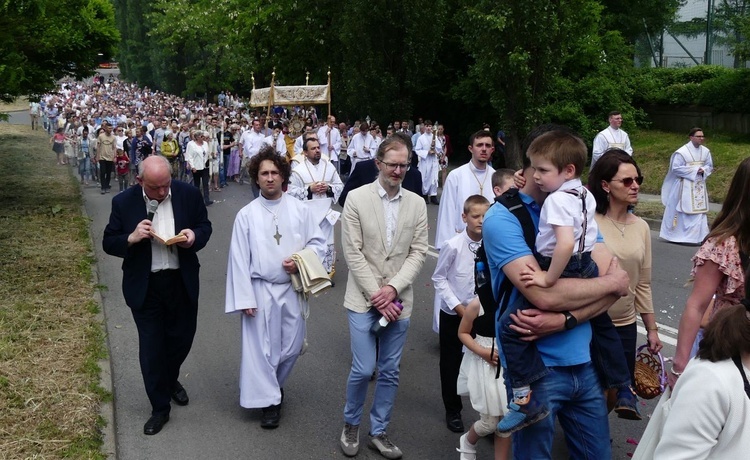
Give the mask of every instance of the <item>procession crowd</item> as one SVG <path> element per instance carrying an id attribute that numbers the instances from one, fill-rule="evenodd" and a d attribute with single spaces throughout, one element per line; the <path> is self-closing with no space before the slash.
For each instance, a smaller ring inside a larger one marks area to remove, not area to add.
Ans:
<path id="1" fill-rule="evenodd" d="M 495 441 L 495 459 L 551 458 L 556 420 L 562 427 L 571 458 L 611 458 L 608 412 L 614 410 L 621 419 L 641 420 L 636 391 L 637 315 L 647 330 L 645 349 L 656 356 L 662 348 L 653 307 L 651 237 L 648 225 L 633 212 L 643 178 L 619 112 L 609 113 L 609 125 L 595 137 L 587 184 L 580 178 L 589 155 L 584 141 L 567 128 L 550 124 L 538 128 L 523 142 L 524 168 L 519 172 L 491 166 L 504 147 L 504 135 L 482 127 L 468 139 L 469 162 L 447 171 L 453 143 L 442 127 L 427 120 L 397 120 L 383 125 L 368 119 L 339 124 L 334 116 L 319 117 L 314 107 L 273 107 L 269 114 L 249 107 L 229 93 L 220 93 L 216 103 L 187 100 L 114 79 L 95 78 L 92 83 L 69 82 L 30 106 L 33 127 L 46 129 L 59 164 L 76 164 L 83 185 L 97 181 L 101 194 L 108 194 L 115 176 L 119 186 L 103 241 L 105 252 L 123 259 L 123 291 L 139 331 L 140 364 L 153 412 L 143 428 L 146 435 L 157 434 L 169 420 L 170 402 L 189 404 L 187 392 L 176 378 L 195 336 L 199 279 L 197 254 L 213 232 L 206 208 L 229 182 L 250 183 L 254 198 L 236 215 L 228 257 L 225 312 L 241 316 L 240 406 L 262 410 L 261 427 L 279 427 L 285 382 L 306 345 L 307 296 L 292 280 L 300 271 L 299 259 L 319 265 L 333 278 L 338 247 L 348 267 L 345 298 L 352 354 L 339 445 L 345 456 L 357 456 L 365 400 L 371 379 L 376 383 L 369 419 L 368 446 L 388 459 L 403 456 L 387 432 L 399 383 L 399 369 L 414 301 L 413 285 L 428 251 L 428 226 L 433 224 L 439 257 L 432 278 L 435 289 L 433 328 L 439 337 L 441 391 L 447 429 L 461 434 L 457 454 L 462 460 L 475 459 L 478 438 L 491 435 Z M 693 259 L 693 287 L 680 324 L 677 348 L 665 394 L 656 409 L 666 414 L 650 423 L 636 458 L 731 458 L 750 448 L 750 436 L 740 428 L 750 419 L 750 397 L 744 372 L 750 371 L 750 306 L 745 282 L 750 236 L 747 208 L 750 204 L 750 158 L 739 165 L 722 210 L 709 229 L 706 184 L 714 165 L 701 128 L 693 128 L 686 144 L 672 153 L 661 196 L 666 208 L 659 237 L 668 241 L 701 245 Z M 467 396 L 481 419 L 464 428 L 462 396 Z M 178 235 L 174 246 L 158 243 L 152 235 Z M 438 205 L 437 222 L 428 223 L 427 204 Z M 340 221 L 342 242 L 334 242 L 334 228 Z"/>

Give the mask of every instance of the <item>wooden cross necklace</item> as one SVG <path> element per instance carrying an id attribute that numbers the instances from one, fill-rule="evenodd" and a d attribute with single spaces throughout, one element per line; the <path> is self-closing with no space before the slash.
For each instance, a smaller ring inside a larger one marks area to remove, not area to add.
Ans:
<path id="1" fill-rule="evenodd" d="M 277 245 L 280 245 L 280 240 L 283 236 L 279 233 L 278 218 L 278 214 L 272 211 L 261 202 L 261 206 L 267 211 L 271 214 L 272 214 L 275 227 L 275 233 L 273 236 L 277 243 Z"/>

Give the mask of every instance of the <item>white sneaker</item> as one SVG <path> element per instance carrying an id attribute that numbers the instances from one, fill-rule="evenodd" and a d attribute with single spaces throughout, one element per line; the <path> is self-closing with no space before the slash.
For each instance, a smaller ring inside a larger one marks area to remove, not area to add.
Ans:
<path id="1" fill-rule="evenodd" d="M 402 458 L 402 453 L 399 448 L 392 443 L 386 433 L 383 432 L 375 436 L 370 436 L 370 440 L 368 445 L 371 449 L 376 450 L 384 457 L 393 460 Z"/>
<path id="2" fill-rule="evenodd" d="M 357 455 L 359 448 L 359 425 L 352 425 L 346 422 L 340 438 L 340 446 L 345 456 L 350 457 Z"/>
<path id="3" fill-rule="evenodd" d="M 476 460 L 476 444 L 471 444 L 468 440 L 468 433 L 466 433 L 460 437 L 459 445 L 460 447 L 456 449 L 460 454 L 460 460 Z"/>

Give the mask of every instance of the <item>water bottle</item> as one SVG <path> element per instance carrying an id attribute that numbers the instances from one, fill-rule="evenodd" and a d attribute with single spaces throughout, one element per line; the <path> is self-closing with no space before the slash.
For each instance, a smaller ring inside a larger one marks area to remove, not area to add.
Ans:
<path id="1" fill-rule="evenodd" d="M 483 261 L 476 261 L 476 277 L 475 279 L 477 287 L 480 288 L 487 284 L 488 280 L 487 275 L 485 269 L 485 265 Z"/>
<path id="2" fill-rule="evenodd" d="M 379 336 L 383 331 L 390 323 L 386 317 L 382 316 L 378 322 L 374 323 L 372 327 L 371 326 L 371 331 L 375 336 Z M 403 306 L 400 299 L 393 302 L 399 310 L 403 310 Z"/>

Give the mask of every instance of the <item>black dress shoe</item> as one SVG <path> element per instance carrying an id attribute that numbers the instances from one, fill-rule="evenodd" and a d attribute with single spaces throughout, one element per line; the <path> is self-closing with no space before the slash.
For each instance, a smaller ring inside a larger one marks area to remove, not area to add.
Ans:
<path id="1" fill-rule="evenodd" d="M 435 196 L 431 196 L 430 199 L 430 203 L 432 203 L 434 205 L 439 205 L 439 201 L 437 197 Z"/>
<path id="2" fill-rule="evenodd" d="M 453 432 L 459 433 L 463 433 L 465 431 L 463 422 L 461 418 L 460 412 L 453 413 L 446 413 L 446 424 L 449 430 Z"/>
<path id="3" fill-rule="evenodd" d="M 173 389 L 171 396 L 177 405 L 184 406 L 188 405 L 189 401 L 188 395 L 186 391 L 179 381 L 178 381 Z"/>
<path id="4" fill-rule="evenodd" d="M 214 202 L 214 200 L 209 200 L 205 202 L 205 205 L 208 206 L 212 205 Z"/>
<path id="5" fill-rule="evenodd" d="M 144 426 L 144 435 L 154 435 L 160 432 L 165 424 L 169 421 L 169 414 L 157 414 L 151 416 Z"/>
<path id="6" fill-rule="evenodd" d="M 279 426 L 280 418 L 280 405 L 273 405 L 262 409 L 261 427 L 267 429 L 274 429 Z"/>

